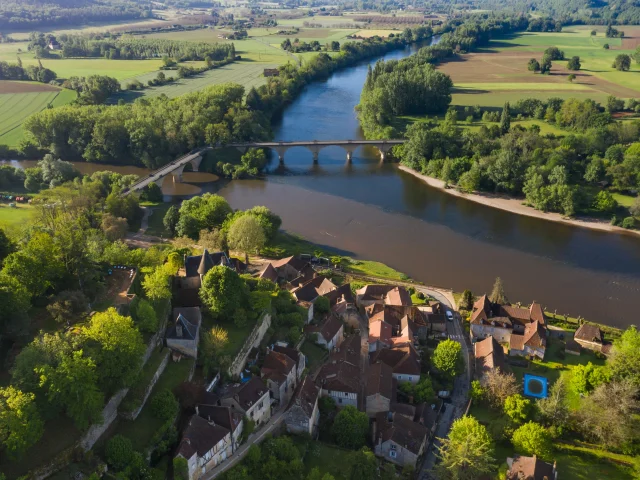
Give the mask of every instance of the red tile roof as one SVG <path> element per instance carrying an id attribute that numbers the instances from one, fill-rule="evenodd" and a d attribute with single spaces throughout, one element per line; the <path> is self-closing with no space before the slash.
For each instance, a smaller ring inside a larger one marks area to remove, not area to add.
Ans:
<path id="1" fill-rule="evenodd" d="M 540 460 L 534 455 L 533 457 L 519 456 L 515 457 L 511 467 L 507 475 L 508 480 L 542 480 L 546 478 L 549 480 L 554 480 L 556 471 L 555 464 L 551 464 Z"/>
<path id="2" fill-rule="evenodd" d="M 402 447 L 417 455 L 422 447 L 425 443 L 428 435 L 428 431 L 426 427 L 407 418 L 403 415 L 391 414 L 391 422 L 387 412 L 383 412 L 376 415 L 377 437 L 374 442 L 375 444 L 379 438 L 383 443 L 390 440 Z"/>
<path id="3" fill-rule="evenodd" d="M 474 345 L 474 352 L 476 363 L 476 369 L 482 371 L 488 371 L 497 368 L 504 369 L 504 351 L 501 345 L 491 336 L 490 336 L 483 340 L 477 341 Z"/>
<path id="4" fill-rule="evenodd" d="M 392 368 L 388 365 L 382 362 L 377 362 L 377 363 L 370 365 L 367 379 L 366 392 L 367 396 L 379 394 L 383 397 L 391 400 L 395 398 L 394 394 Z"/>

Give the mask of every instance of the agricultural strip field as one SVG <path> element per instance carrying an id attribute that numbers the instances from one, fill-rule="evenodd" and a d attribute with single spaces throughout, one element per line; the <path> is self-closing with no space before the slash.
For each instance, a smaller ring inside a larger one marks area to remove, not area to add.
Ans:
<path id="1" fill-rule="evenodd" d="M 16 146 L 22 138 L 23 134 L 21 126 L 27 117 L 44 109 L 50 104 L 54 107 L 66 104 L 74 100 L 76 96 L 75 92 L 33 82 L 22 82 L 0 81 L 0 145 Z"/>
<path id="2" fill-rule="evenodd" d="M 621 98 L 640 97 L 640 83 L 637 78 L 638 66 L 634 64 L 631 72 L 619 72 L 611 67 L 614 57 L 621 52 L 620 39 L 604 39 L 603 27 L 569 27 L 561 33 L 522 33 L 492 41 L 486 49 L 476 53 L 460 56 L 458 60 L 441 64 L 438 69 L 451 76 L 454 86 L 452 105 L 479 105 L 485 107 L 501 107 L 506 101 L 515 102 L 523 98 L 533 97 L 543 99 L 554 97 L 583 99 L 590 98 L 602 104 L 610 94 Z M 547 75 L 535 74 L 527 70 L 527 63 L 530 58 L 541 60 L 543 51 L 550 46 L 556 46 L 565 52 L 565 57 L 579 56 L 582 64 L 581 71 L 573 72 L 566 69 L 566 61 L 554 61 L 552 71 Z M 577 76 L 572 83 L 567 78 L 572 72 Z M 610 43 L 611 50 L 602 49 L 603 43 Z M 592 29 L 599 31 L 594 38 L 590 34 Z"/>
<path id="3" fill-rule="evenodd" d="M 120 98 L 128 102 L 141 97 L 152 97 L 164 94 L 172 98 L 201 89 L 212 85 L 231 82 L 243 85 L 246 92 L 251 88 L 264 84 L 266 79 L 263 75 L 264 68 L 276 68 L 276 64 L 247 63 L 239 62 L 220 67 L 189 78 L 179 79 L 174 82 L 160 86 L 147 88 L 141 91 L 123 91 L 110 99 L 111 103 L 116 103 Z M 157 74 L 153 73 L 137 78 L 146 85 L 147 80 L 154 78 Z"/>

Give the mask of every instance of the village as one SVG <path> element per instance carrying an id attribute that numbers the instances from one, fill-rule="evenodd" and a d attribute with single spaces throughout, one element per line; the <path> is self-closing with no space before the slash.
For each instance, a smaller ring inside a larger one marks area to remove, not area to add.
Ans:
<path id="1" fill-rule="evenodd" d="M 308 254 L 273 260 L 264 260 L 250 266 L 221 252 L 211 253 L 204 249 L 203 255 L 187 256 L 174 282 L 172 322 L 164 340 L 175 362 L 187 357 L 197 358 L 202 326 L 202 303 L 198 293 L 209 270 L 220 266 L 243 275 L 250 271 L 255 281 L 277 285 L 280 290 L 289 292 L 297 310 L 304 313 L 303 335 L 273 342 L 272 314 L 264 313 L 225 372 L 217 371 L 212 381 L 203 386 L 202 402 L 194 406 L 195 413 L 185 422 L 173 464 L 185 462 L 190 480 L 215 478 L 241 462 L 251 445 L 273 435 L 293 435 L 327 441 L 326 422 L 337 422 L 336 412 L 345 410 L 366 418 L 366 436 L 375 456 L 393 465 L 408 478 L 431 478 L 440 438 L 445 438 L 453 421 L 469 413 L 472 382 L 485 386 L 491 373 L 510 372 L 509 364 L 526 368 L 529 359 L 543 360 L 551 336 L 556 334 L 540 304 L 533 302 L 528 307 L 492 302 L 485 294 L 477 299 L 469 310 L 460 315 L 453 293 L 434 288 L 388 283 L 345 282 L 347 277 L 338 268 Z M 508 478 L 557 478 L 556 463 L 513 453 L 497 460 L 508 464 Z M 566 354 L 579 356 L 582 349 L 606 353 L 610 347 L 597 327 L 584 323 L 566 343 Z M 526 373 L 523 380 L 524 394 L 530 398 L 546 398 L 548 389 L 547 377 Z"/>

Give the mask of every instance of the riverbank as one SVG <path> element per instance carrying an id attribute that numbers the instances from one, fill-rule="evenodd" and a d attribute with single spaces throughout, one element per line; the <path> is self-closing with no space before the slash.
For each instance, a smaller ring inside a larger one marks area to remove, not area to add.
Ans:
<path id="1" fill-rule="evenodd" d="M 566 217 L 558 213 L 548 212 L 543 212 L 527 206 L 523 204 L 521 200 L 500 195 L 484 193 L 474 193 L 470 194 L 461 192 L 454 188 L 445 188 L 445 182 L 436 178 L 427 176 L 416 171 L 404 165 L 398 165 L 398 169 L 420 179 L 430 186 L 438 189 L 448 194 L 490 207 L 510 212 L 516 214 L 556 222 L 568 224 L 579 227 L 608 232 L 612 232 L 622 234 L 629 234 L 640 235 L 640 231 L 627 229 L 612 225 L 604 220 L 594 219 L 577 219 Z"/>

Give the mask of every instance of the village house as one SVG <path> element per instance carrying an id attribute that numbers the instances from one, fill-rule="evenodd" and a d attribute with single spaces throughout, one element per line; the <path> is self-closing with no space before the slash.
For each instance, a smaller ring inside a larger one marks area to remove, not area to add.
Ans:
<path id="1" fill-rule="evenodd" d="M 259 278 L 268 280 L 273 282 L 274 283 L 278 284 L 278 273 L 274 267 L 272 263 L 269 262 L 264 269 L 260 272 L 258 276 Z"/>
<path id="2" fill-rule="evenodd" d="M 222 405 L 231 407 L 234 412 L 238 412 L 255 422 L 256 427 L 267 422 L 271 417 L 271 411 L 270 392 L 261 379 L 257 377 L 253 377 L 246 383 L 232 388 L 221 401 Z"/>
<path id="3" fill-rule="evenodd" d="M 285 414 L 284 420 L 289 433 L 300 434 L 309 434 L 312 438 L 316 434 L 319 423 L 320 414 L 318 404 L 318 399 L 321 391 L 308 375 L 300 384 L 294 395 L 292 404 Z"/>
<path id="4" fill-rule="evenodd" d="M 310 280 L 309 280 L 302 285 L 291 290 L 292 295 L 299 301 L 314 302 L 318 296 L 319 297 L 337 289 L 336 285 L 332 283 L 329 279 L 323 276 L 318 276 Z"/>
<path id="5" fill-rule="evenodd" d="M 421 369 L 420 355 L 412 344 L 408 343 L 403 345 L 399 345 L 377 351 L 371 356 L 371 363 L 381 362 L 391 367 L 392 371 L 393 377 L 399 383 L 404 383 L 408 382 L 414 384 L 418 383 L 420 379 Z"/>
<path id="6" fill-rule="evenodd" d="M 338 407 L 343 407 L 347 405 L 358 407 L 358 399 L 361 389 L 361 374 L 360 370 L 361 358 L 361 338 L 357 335 L 353 335 L 346 338 L 341 346 L 334 352 L 330 356 L 329 360 L 321 368 L 316 378 L 316 382 L 321 389 L 321 395 L 332 397 Z"/>
<path id="7" fill-rule="evenodd" d="M 428 441 L 430 441 L 434 436 L 436 432 L 438 413 L 435 409 L 436 405 L 434 404 L 422 403 L 415 406 L 414 422 L 418 423 L 426 428 L 428 432 Z"/>
<path id="8" fill-rule="evenodd" d="M 199 307 L 183 307 L 173 309 L 173 317 L 175 320 L 166 331 L 165 340 L 167 347 L 171 349 L 174 360 L 178 360 L 183 356 L 197 358 L 198 345 L 199 339 L 199 329 L 201 322 L 201 312 Z"/>
<path id="9" fill-rule="evenodd" d="M 529 308 L 525 308 L 509 305 L 492 304 L 486 295 L 482 295 L 474 304 L 470 319 L 472 339 L 483 339 L 489 336 L 494 337 L 499 343 L 509 345 L 510 355 L 537 356 L 543 359 L 546 348 L 546 318 L 539 303 L 533 302 Z"/>
<path id="10" fill-rule="evenodd" d="M 379 319 L 371 322 L 369 325 L 369 335 L 368 339 L 369 347 L 369 352 L 371 353 L 381 349 L 387 348 L 392 345 L 392 329 L 391 325 Z"/>
<path id="11" fill-rule="evenodd" d="M 241 441 L 241 437 L 244 425 L 242 414 L 235 412 L 229 407 L 223 406 L 200 404 L 195 407 L 197 415 L 206 420 L 210 423 L 227 429 L 231 435 L 230 448 L 231 446 L 231 453 L 235 452 L 240 445 Z"/>
<path id="12" fill-rule="evenodd" d="M 482 379 L 487 372 L 497 369 L 504 371 L 505 365 L 504 348 L 491 336 L 490 336 L 482 340 L 477 341 L 474 345 L 475 367 L 475 374 L 477 378 Z"/>
<path id="13" fill-rule="evenodd" d="M 346 283 L 336 289 L 329 292 L 324 295 L 329 300 L 331 312 L 335 315 L 339 316 L 346 324 L 354 328 L 360 328 L 360 317 L 356 303 L 352 293 L 350 284 Z"/>
<path id="14" fill-rule="evenodd" d="M 540 460 L 534 455 L 533 457 L 519 456 L 512 457 L 507 458 L 507 462 L 509 469 L 507 473 L 507 480 L 557 480 L 557 476 L 556 463 L 551 464 Z"/>
<path id="15" fill-rule="evenodd" d="M 230 430 L 207 420 L 198 415 L 193 414 L 183 432 L 181 441 L 177 451 L 176 457 L 183 457 L 187 462 L 189 479 L 194 480 L 226 460 L 233 452 L 233 443 Z"/>
<path id="16" fill-rule="evenodd" d="M 584 323 L 576 331 L 574 335 L 574 341 L 584 348 L 593 351 L 608 354 L 610 345 L 605 342 L 602 330 L 595 325 Z"/>
<path id="17" fill-rule="evenodd" d="M 263 363 L 260 373 L 262 378 L 266 383 L 271 393 L 272 398 L 280 405 L 286 405 L 294 392 L 297 383 L 296 366 L 296 362 L 287 355 L 273 350 L 268 350 Z"/>
<path id="18" fill-rule="evenodd" d="M 293 285 L 301 285 L 315 277 L 315 273 L 310 263 L 307 261 L 295 256 L 288 257 L 270 262 L 271 264 L 278 274 L 278 279 L 291 283 Z"/>
<path id="19" fill-rule="evenodd" d="M 373 438 L 375 455 L 400 466 L 408 466 L 416 468 L 426 449 L 429 431 L 425 426 L 412 421 L 406 417 L 392 412 L 380 412 L 375 417 Z"/>
<path id="20" fill-rule="evenodd" d="M 396 382 L 393 377 L 392 368 L 386 364 L 381 362 L 377 362 L 369 366 L 366 389 L 366 414 L 372 417 L 381 412 L 388 412 L 392 404 L 395 400 Z"/>
<path id="21" fill-rule="evenodd" d="M 429 330 L 425 315 L 418 307 L 412 306 L 377 304 L 371 304 L 364 309 L 370 324 L 376 321 L 381 320 L 391 325 L 392 330 L 393 344 L 404 342 L 413 342 L 413 336 L 426 340 Z"/>
<path id="22" fill-rule="evenodd" d="M 392 285 L 367 285 L 356 291 L 356 304 L 360 307 L 366 307 L 375 303 L 387 305 L 410 306 L 412 305 L 411 297 L 405 288 Z"/>
<path id="23" fill-rule="evenodd" d="M 344 324 L 336 315 L 329 314 L 322 324 L 318 326 L 311 325 L 304 328 L 307 333 L 316 334 L 316 343 L 323 346 L 330 351 L 337 347 L 341 344 L 344 337 Z"/>
<path id="24" fill-rule="evenodd" d="M 276 345 L 271 349 L 274 351 L 286 355 L 295 362 L 296 366 L 296 383 L 301 379 L 303 374 L 306 367 L 306 357 L 303 353 L 298 350 L 294 348 Z"/>
<path id="25" fill-rule="evenodd" d="M 202 255 L 190 256 L 185 256 L 184 263 L 184 273 L 183 277 L 185 286 L 192 288 L 199 288 L 203 278 L 209 270 L 216 266 L 222 265 L 235 269 L 233 264 L 225 252 L 220 252 L 210 253 L 206 248 Z"/>

